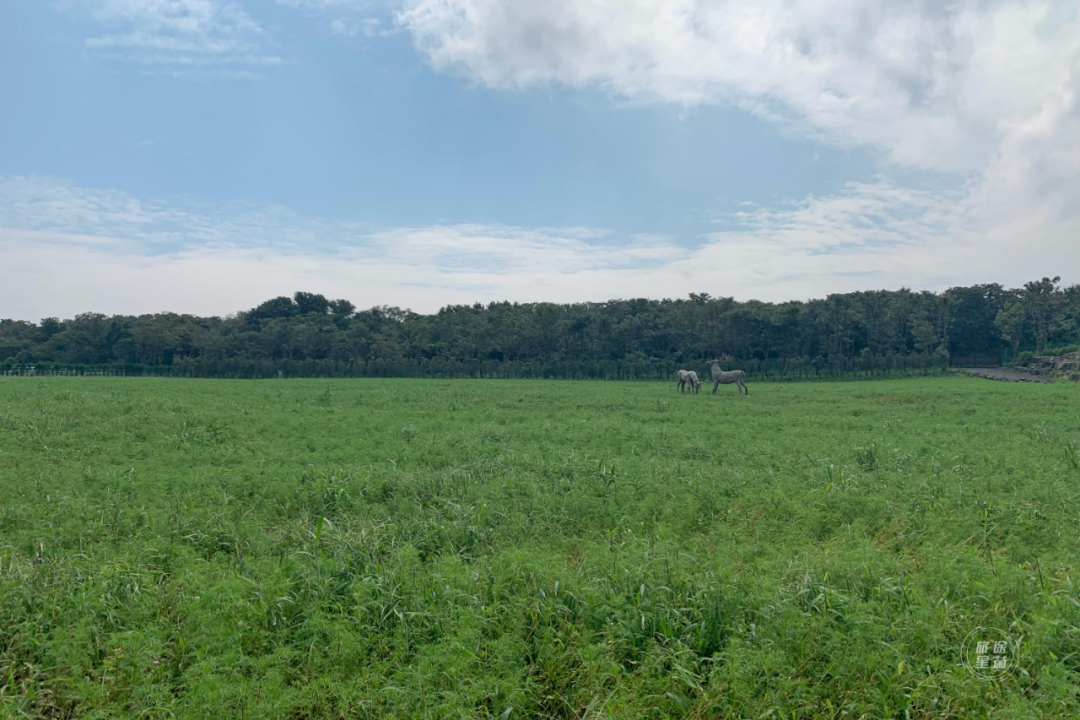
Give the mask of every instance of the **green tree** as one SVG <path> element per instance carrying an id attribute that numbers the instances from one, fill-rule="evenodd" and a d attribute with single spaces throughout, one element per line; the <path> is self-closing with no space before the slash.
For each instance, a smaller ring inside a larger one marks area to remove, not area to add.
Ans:
<path id="1" fill-rule="evenodd" d="M 1011 302 L 1004 307 L 996 314 L 995 325 L 1001 336 L 1011 346 L 1011 356 L 1014 361 L 1018 354 L 1023 335 L 1025 315 L 1023 306 L 1018 302 Z"/>
<path id="2" fill-rule="evenodd" d="M 1036 348 L 1039 353 L 1043 351 L 1047 344 L 1052 324 L 1056 317 L 1057 311 L 1061 298 L 1061 294 L 1058 290 L 1057 285 L 1061 279 L 1058 275 L 1052 279 L 1044 277 L 1041 281 L 1026 282 L 1021 297 L 1021 303 L 1027 321 L 1036 341 Z"/>
<path id="3" fill-rule="evenodd" d="M 938 339 L 933 327 L 928 318 L 925 311 L 921 311 L 912 316 L 910 323 L 910 332 L 914 342 L 915 349 L 920 352 L 927 353 L 931 352 L 936 346 Z"/>
<path id="4" fill-rule="evenodd" d="M 356 309 L 353 303 L 344 299 L 339 299 L 329 302 L 329 309 L 331 314 L 338 318 L 349 318 L 354 314 Z"/>
<path id="5" fill-rule="evenodd" d="M 280 296 L 264 302 L 247 313 L 247 317 L 255 321 L 278 318 L 289 317 L 298 314 L 298 308 L 291 298 L 284 296 Z"/>

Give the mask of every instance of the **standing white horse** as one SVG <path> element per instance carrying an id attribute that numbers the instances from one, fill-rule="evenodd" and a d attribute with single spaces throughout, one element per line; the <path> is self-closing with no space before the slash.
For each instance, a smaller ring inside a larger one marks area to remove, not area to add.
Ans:
<path id="1" fill-rule="evenodd" d="M 744 390 L 748 396 L 748 390 L 744 383 L 745 374 L 742 370 L 722 371 L 719 366 L 719 360 L 715 359 L 712 361 L 711 373 L 714 384 L 713 389 L 713 395 L 717 394 L 717 389 L 720 384 L 737 384 L 737 393 L 741 394 Z"/>

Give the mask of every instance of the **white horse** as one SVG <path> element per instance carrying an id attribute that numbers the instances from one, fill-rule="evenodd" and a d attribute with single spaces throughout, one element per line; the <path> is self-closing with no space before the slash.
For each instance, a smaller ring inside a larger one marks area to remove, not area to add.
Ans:
<path id="1" fill-rule="evenodd" d="M 677 392 L 684 392 L 687 384 L 689 381 L 689 371 L 680 369 L 677 372 L 678 381 L 677 379 Z"/>
<path id="2" fill-rule="evenodd" d="M 696 394 L 700 387 L 701 383 L 695 371 L 679 370 L 678 375 L 677 389 L 680 393 L 686 391 L 687 384 L 689 384 L 691 391 Z"/>
<path id="3" fill-rule="evenodd" d="M 692 387 L 694 394 L 697 394 L 701 385 L 701 381 L 699 380 L 697 375 L 695 371 L 688 371 L 688 378 Z"/>
<path id="4" fill-rule="evenodd" d="M 720 384 L 736 384 L 738 395 L 745 391 L 748 396 L 748 390 L 743 381 L 745 374 L 742 370 L 722 371 L 719 366 L 719 360 L 714 359 L 712 362 L 711 373 L 714 384 L 713 389 L 713 395 L 717 394 L 717 389 Z"/>

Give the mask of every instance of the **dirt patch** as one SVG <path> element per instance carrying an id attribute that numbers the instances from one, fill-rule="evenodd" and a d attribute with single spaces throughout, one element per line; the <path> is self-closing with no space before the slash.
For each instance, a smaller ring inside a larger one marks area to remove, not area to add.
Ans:
<path id="1" fill-rule="evenodd" d="M 1010 370 L 998 368 L 958 368 L 954 371 L 970 376 L 1009 382 L 1028 382 L 1045 383 L 1053 381 L 1048 377 L 1038 376 Z"/>

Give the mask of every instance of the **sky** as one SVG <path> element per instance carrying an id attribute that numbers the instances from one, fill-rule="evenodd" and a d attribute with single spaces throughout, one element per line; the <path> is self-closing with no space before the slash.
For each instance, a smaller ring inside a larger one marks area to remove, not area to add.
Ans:
<path id="1" fill-rule="evenodd" d="M 691 292 L 776 302 L 865 289 L 929 289 L 989 282 L 1013 286 L 1048 275 L 1080 283 L 1080 0 L 1012 2 L 608 0 L 7 0 L 0 4 L 0 316 L 30 320 L 88 312 L 229 314 L 299 290 L 352 300 L 360 308 L 386 304 L 428 313 L 448 304 L 509 300 L 567 302 L 687 296 Z"/>

